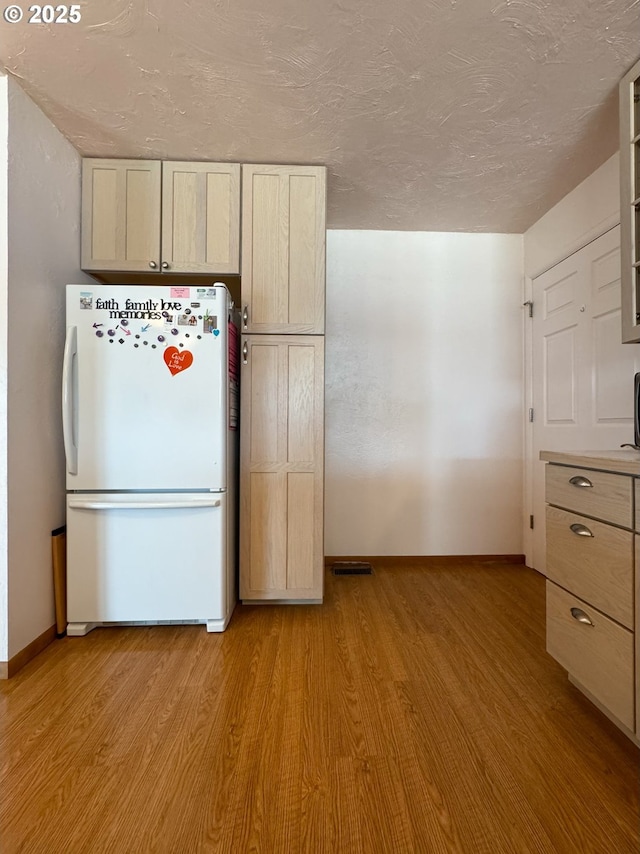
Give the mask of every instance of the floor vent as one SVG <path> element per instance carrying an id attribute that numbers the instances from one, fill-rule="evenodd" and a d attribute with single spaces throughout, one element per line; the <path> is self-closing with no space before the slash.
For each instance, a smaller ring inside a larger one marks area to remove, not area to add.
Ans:
<path id="1" fill-rule="evenodd" d="M 346 575 L 371 575 L 373 572 L 371 564 L 367 562 L 359 561 L 337 561 L 332 566 L 332 574 L 341 576 Z"/>

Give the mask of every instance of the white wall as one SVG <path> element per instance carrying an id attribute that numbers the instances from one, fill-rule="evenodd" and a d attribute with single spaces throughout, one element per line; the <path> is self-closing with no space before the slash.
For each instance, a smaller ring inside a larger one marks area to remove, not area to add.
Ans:
<path id="1" fill-rule="evenodd" d="M 7 530 L 7 356 L 8 278 L 7 210 L 8 104 L 8 85 L 6 76 L 0 75 L 0 662 L 8 661 L 8 563 Z"/>
<path id="2" fill-rule="evenodd" d="M 329 231 L 327 247 L 326 429 L 326 555 L 371 555 L 505 554 L 522 552 L 522 289 L 523 263 L 522 236 L 410 232 Z"/>
<path id="3" fill-rule="evenodd" d="M 64 523 L 64 476 L 60 406 L 60 382 L 64 327 L 64 284 L 89 280 L 79 271 L 80 185 L 80 156 L 13 80 L 9 78 L 8 203 L 9 212 L 8 347 L 8 606 L 9 616 L 8 659 L 18 652 L 55 623 L 51 566 L 51 531 Z"/>
<path id="4" fill-rule="evenodd" d="M 577 187 L 552 208 L 524 233 L 525 274 L 532 279 L 620 222 L 619 157 L 617 152 Z"/>

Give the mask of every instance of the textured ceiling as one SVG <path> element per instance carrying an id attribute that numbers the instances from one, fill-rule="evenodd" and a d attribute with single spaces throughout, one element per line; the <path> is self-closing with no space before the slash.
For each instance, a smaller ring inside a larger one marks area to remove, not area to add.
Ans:
<path id="1" fill-rule="evenodd" d="M 640 54 L 640 0 L 267 0 L 80 0 L 80 24 L 28 24 L 27 2 L 23 21 L 12 25 L 0 19 L 0 61 L 83 155 L 283 163 L 315 163 L 329 166 L 329 228 L 522 232 L 617 149 L 617 81 Z"/>

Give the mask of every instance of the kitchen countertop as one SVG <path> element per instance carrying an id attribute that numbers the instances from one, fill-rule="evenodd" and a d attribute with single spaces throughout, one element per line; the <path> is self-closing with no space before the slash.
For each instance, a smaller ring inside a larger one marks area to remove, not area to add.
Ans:
<path id="1" fill-rule="evenodd" d="M 602 470 L 632 475 L 640 477 L 640 452 L 632 449 L 612 450 L 540 451 L 540 459 L 544 461 L 563 465 Z"/>

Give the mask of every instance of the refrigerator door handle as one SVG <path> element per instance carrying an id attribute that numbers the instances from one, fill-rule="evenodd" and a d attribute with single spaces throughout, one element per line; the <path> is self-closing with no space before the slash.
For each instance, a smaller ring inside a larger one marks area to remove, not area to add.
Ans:
<path id="1" fill-rule="evenodd" d="M 62 397 L 63 439 L 68 474 L 77 474 L 78 460 L 77 446 L 74 441 L 73 431 L 74 411 L 73 388 L 73 361 L 77 354 L 77 327 L 71 326 L 67 328 L 63 362 Z"/>
<path id="2" fill-rule="evenodd" d="M 68 503 L 69 508 L 74 509 L 99 510 L 124 509 L 131 510 L 145 510 L 149 509 L 156 510 L 198 508 L 213 508 L 221 505 L 221 499 L 209 499 L 205 500 L 189 499 L 182 501 L 159 501 L 155 502 L 147 501 L 111 501 L 93 500 L 71 499 Z"/>

